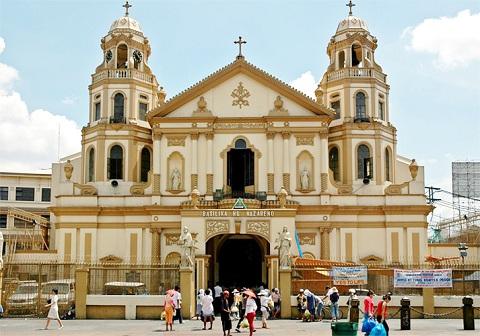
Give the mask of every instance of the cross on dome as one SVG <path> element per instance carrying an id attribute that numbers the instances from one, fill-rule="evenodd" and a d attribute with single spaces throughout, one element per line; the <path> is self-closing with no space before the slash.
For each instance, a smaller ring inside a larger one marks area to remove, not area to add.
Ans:
<path id="1" fill-rule="evenodd" d="M 238 59 L 242 59 L 245 57 L 242 54 L 241 49 L 242 51 L 242 44 L 246 44 L 247 43 L 244 39 L 243 41 L 241 36 L 240 35 L 238 41 L 234 41 L 235 44 L 238 44 L 239 48 L 239 53 L 236 58 Z"/>
<path id="2" fill-rule="evenodd" d="M 345 5 L 348 7 L 349 7 L 349 14 L 350 16 L 353 15 L 352 12 L 352 7 L 356 6 L 353 2 L 352 4 L 352 0 L 349 0 L 349 3 Z"/>
<path id="3" fill-rule="evenodd" d="M 132 4 L 131 6 L 127 0 L 126 3 L 121 7 L 124 7 L 126 11 L 125 12 L 125 16 L 129 16 L 129 12 L 128 12 L 130 7 L 132 7 Z"/>

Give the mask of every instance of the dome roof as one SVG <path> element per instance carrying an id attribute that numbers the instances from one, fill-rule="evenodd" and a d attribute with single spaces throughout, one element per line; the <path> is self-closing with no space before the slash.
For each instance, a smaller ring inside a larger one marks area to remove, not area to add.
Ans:
<path id="1" fill-rule="evenodd" d="M 336 32 L 338 33 L 344 31 L 344 30 L 355 29 L 359 29 L 368 31 L 368 27 L 366 21 L 358 17 L 351 15 L 349 15 L 346 19 L 342 20 L 338 25 Z"/>
<path id="2" fill-rule="evenodd" d="M 111 26 L 109 32 L 112 32 L 113 30 L 120 29 L 130 29 L 140 33 L 144 33 L 143 32 L 138 22 L 134 19 L 128 16 L 124 16 L 114 21 Z"/>

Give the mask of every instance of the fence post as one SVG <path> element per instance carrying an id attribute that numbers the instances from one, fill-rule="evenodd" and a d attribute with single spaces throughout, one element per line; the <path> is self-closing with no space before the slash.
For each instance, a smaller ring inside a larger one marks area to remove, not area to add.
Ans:
<path id="1" fill-rule="evenodd" d="M 423 288 L 423 311 L 424 313 L 433 314 L 435 313 L 434 296 L 434 289 L 432 288 Z M 424 319 L 432 318 L 432 317 L 428 315 L 424 315 Z"/>
<path id="2" fill-rule="evenodd" d="M 291 318 L 291 275 L 292 271 L 290 268 L 286 269 L 279 269 L 279 289 L 282 296 L 281 305 L 281 318 Z"/>
<path id="3" fill-rule="evenodd" d="M 86 319 L 87 316 L 86 311 L 86 300 L 88 292 L 88 282 L 89 272 L 88 268 L 78 268 L 75 272 L 75 305 L 76 319 Z"/>
<path id="4" fill-rule="evenodd" d="M 473 302 L 473 298 L 468 296 L 467 296 L 462 299 L 463 307 L 463 320 L 464 330 L 475 330 L 474 313 Z"/>
<path id="5" fill-rule="evenodd" d="M 359 301 L 358 297 L 354 296 L 356 297 L 351 298 L 350 305 L 349 322 L 353 322 L 358 323 L 359 319 L 359 305 L 360 301 Z"/>
<path id="6" fill-rule="evenodd" d="M 405 298 L 402 298 L 400 304 L 401 302 L 400 320 L 401 330 L 411 330 L 411 318 L 410 303 L 410 299 L 406 297 L 404 297 Z"/>

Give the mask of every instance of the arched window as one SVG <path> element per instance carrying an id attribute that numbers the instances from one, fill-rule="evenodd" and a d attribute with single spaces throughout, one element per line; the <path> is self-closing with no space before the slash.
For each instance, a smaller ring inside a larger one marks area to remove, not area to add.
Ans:
<path id="1" fill-rule="evenodd" d="M 123 69 L 128 67 L 127 57 L 128 55 L 128 49 L 126 45 L 124 44 L 122 44 L 117 47 L 117 68 L 119 69 Z"/>
<path id="2" fill-rule="evenodd" d="M 140 181 L 143 182 L 147 182 L 148 178 L 148 174 L 150 170 L 151 163 L 150 156 L 151 158 L 150 152 L 148 148 L 143 148 L 141 152 L 141 160 L 140 177 Z"/>
<path id="3" fill-rule="evenodd" d="M 372 178 L 373 176 L 373 164 L 372 159 L 370 155 L 370 149 L 365 145 L 360 145 L 357 150 L 358 169 L 357 172 L 358 178 L 362 179 L 365 178 Z"/>
<path id="4" fill-rule="evenodd" d="M 88 153 L 88 182 L 90 182 L 94 181 L 95 177 L 94 175 L 95 163 L 95 152 L 94 148 L 91 148 Z"/>
<path id="5" fill-rule="evenodd" d="M 391 178 L 391 163 L 390 152 L 388 148 L 386 148 L 385 151 L 385 180 L 388 181 L 392 181 Z"/>
<path id="6" fill-rule="evenodd" d="M 362 50 L 361 46 L 357 44 L 353 44 L 351 48 L 351 57 L 352 67 L 356 67 L 361 66 L 362 58 Z"/>
<path id="7" fill-rule="evenodd" d="M 355 121 L 368 121 L 367 115 L 366 112 L 366 97 L 364 93 L 362 92 L 358 92 L 355 97 L 355 104 L 356 108 L 355 113 Z"/>
<path id="8" fill-rule="evenodd" d="M 235 145 L 235 149 L 246 149 L 247 147 L 246 141 L 243 139 L 238 139 L 237 141 L 236 139 Z"/>
<path id="9" fill-rule="evenodd" d="M 119 93 L 116 93 L 114 97 L 114 111 L 113 122 L 115 123 L 119 123 L 124 122 L 124 115 L 125 99 L 123 94 Z"/>
<path id="10" fill-rule="evenodd" d="M 122 179 L 123 177 L 123 151 L 122 147 L 118 145 L 115 145 L 111 148 L 110 153 L 108 168 L 108 178 L 111 179 Z"/>
<path id="11" fill-rule="evenodd" d="M 345 67 L 345 53 L 344 51 L 340 51 L 339 53 L 338 60 L 339 60 L 338 64 L 338 68 L 340 69 Z"/>
<path id="12" fill-rule="evenodd" d="M 339 152 L 337 147 L 334 147 L 330 149 L 329 154 L 329 168 L 332 170 L 334 179 L 336 181 L 340 181 Z"/>

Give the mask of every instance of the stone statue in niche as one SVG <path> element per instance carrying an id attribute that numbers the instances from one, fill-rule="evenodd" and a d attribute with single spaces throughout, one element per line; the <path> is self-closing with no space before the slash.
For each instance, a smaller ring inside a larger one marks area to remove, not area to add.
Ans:
<path id="1" fill-rule="evenodd" d="M 174 168 L 171 174 L 171 189 L 174 190 L 180 190 L 181 186 L 181 174 L 179 169 L 178 168 Z"/>
<path id="2" fill-rule="evenodd" d="M 181 267 L 193 267 L 195 258 L 195 243 L 190 232 L 189 228 L 185 226 L 179 238 L 178 244 L 182 246 L 182 250 L 183 250 L 181 258 Z"/>
<path id="3" fill-rule="evenodd" d="M 304 190 L 308 190 L 310 185 L 310 178 L 308 169 L 305 166 L 304 168 L 301 172 L 300 180 L 301 184 L 301 189 Z"/>
<path id="4" fill-rule="evenodd" d="M 282 232 L 278 232 L 278 236 L 275 242 L 278 244 L 274 249 L 278 249 L 279 256 L 279 260 L 280 268 L 291 268 L 291 254 L 290 254 L 292 239 L 289 232 L 287 227 L 284 225 Z"/>

